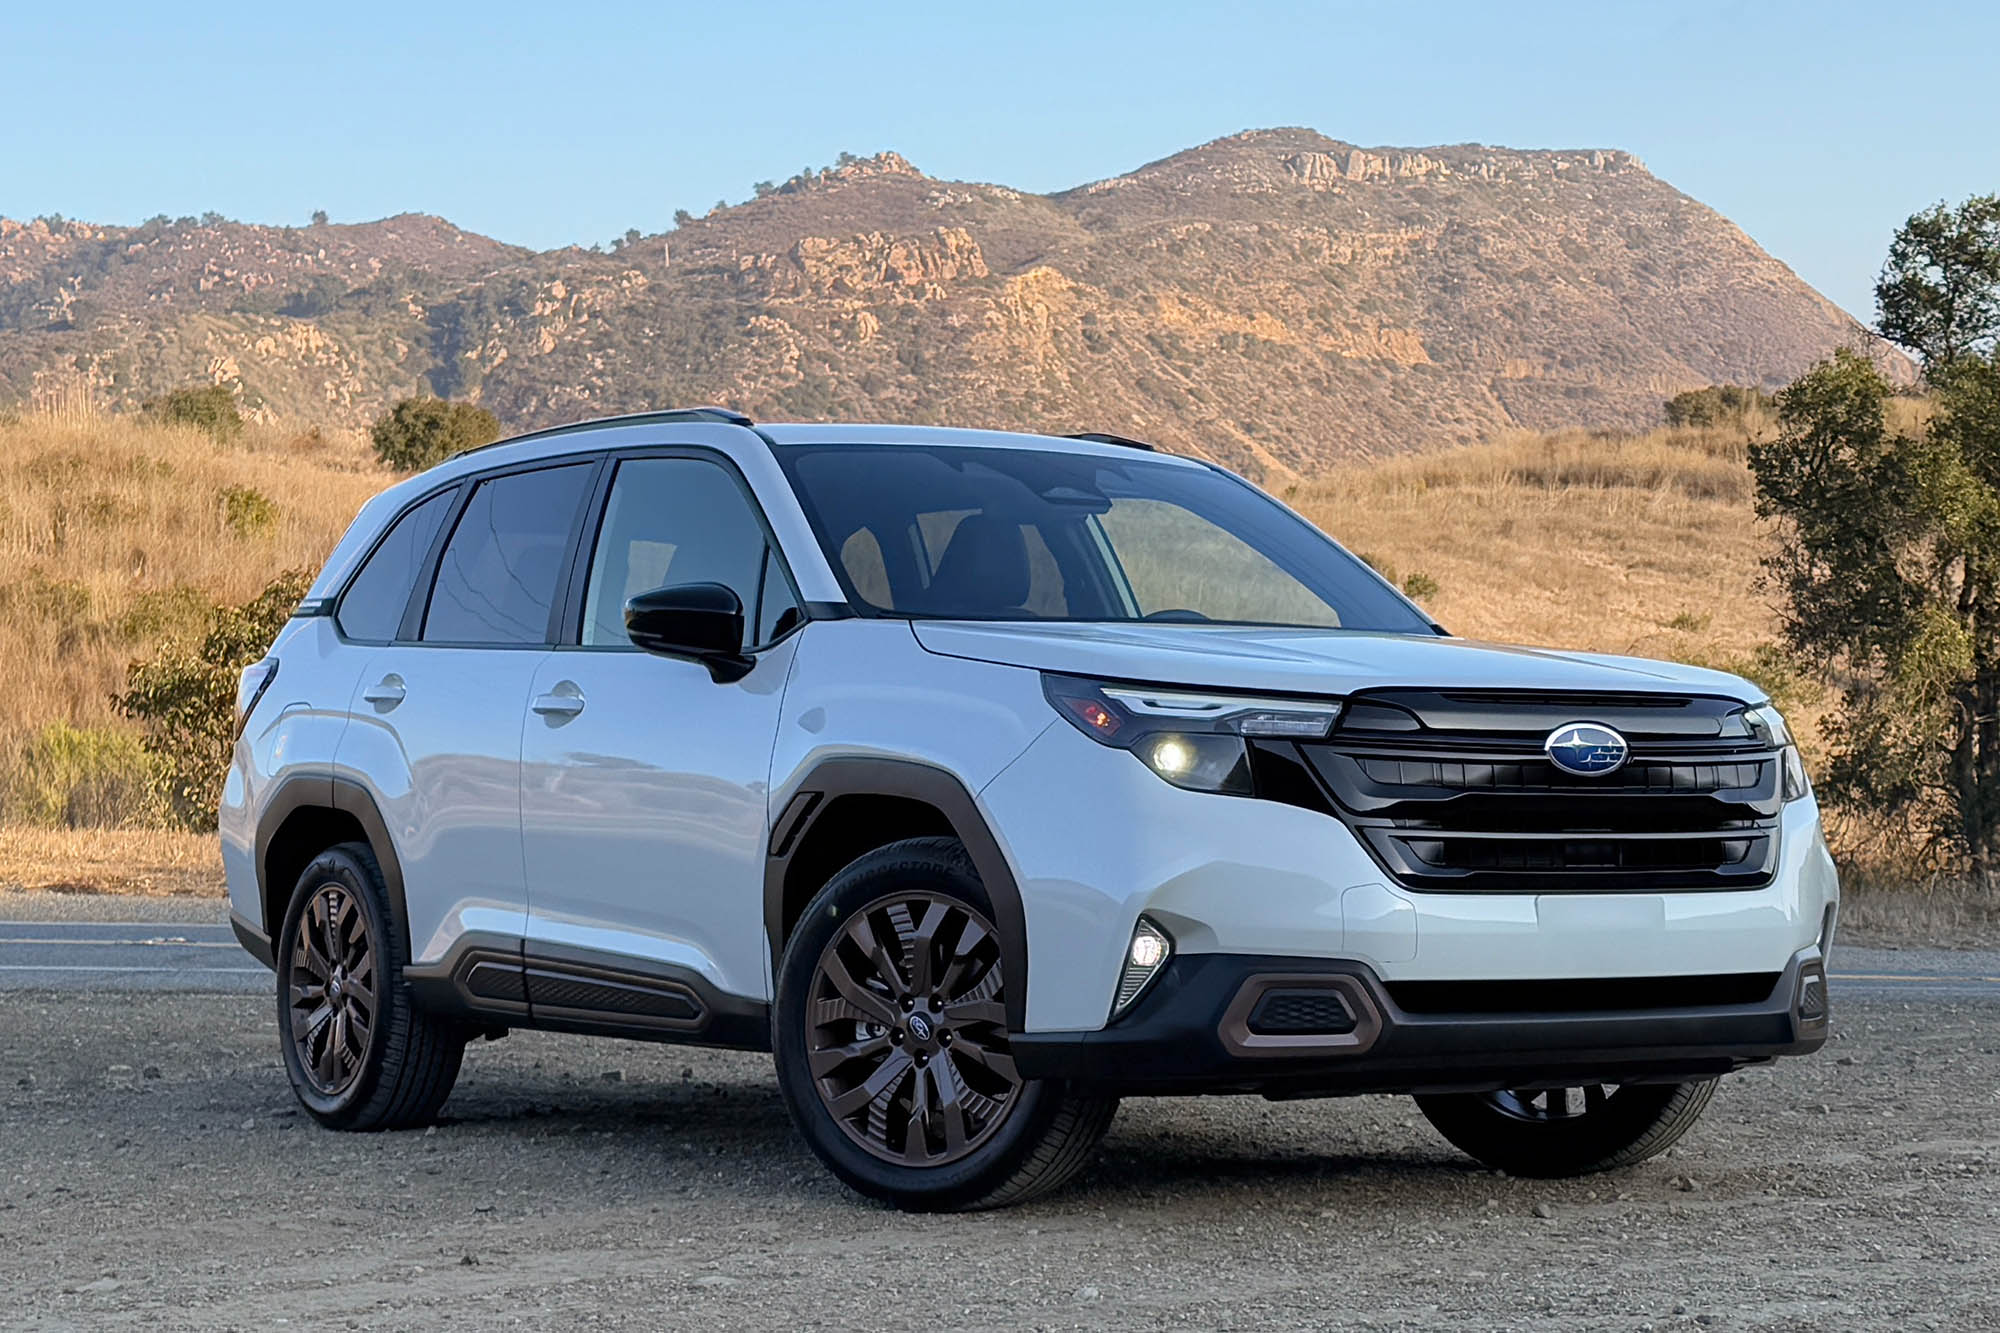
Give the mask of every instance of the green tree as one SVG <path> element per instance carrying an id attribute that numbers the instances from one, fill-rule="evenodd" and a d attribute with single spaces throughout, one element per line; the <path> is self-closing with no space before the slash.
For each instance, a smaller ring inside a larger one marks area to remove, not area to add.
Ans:
<path id="1" fill-rule="evenodd" d="M 165 422 L 192 426 L 205 431 L 219 442 L 227 442 L 240 434 L 244 424 L 233 392 L 227 385 L 213 385 L 180 388 L 144 403 L 142 410 L 148 415 Z"/>
<path id="2" fill-rule="evenodd" d="M 1828 726 L 1831 753 L 1820 789 L 1835 803 L 1900 820 L 1958 856 L 1985 880 L 2000 873 L 2000 365 L 1993 346 L 2000 327 L 2000 230 L 1977 221 L 1993 200 L 1976 198 L 1957 211 L 1935 208 L 1912 218 L 1897 237 L 1878 291 L 1881 333 L 1923 357 L 1933 406 L 1928 423 L 1898 428 L 1891 385 L 1865 356 L 1843 349 L 1780 393 L 1778 438 L 1749 450 L 1761 514 L 1780 520 L 1783 539 L 1768 568 L 1787 599 L 1786 641 L 1792 657 L 1839 682 L 1842 704 Z"/>
<path id="3" fill-rule="evenodd" d="M 2000 195 L 1975 196 L 1955 209 L 1940 203 L 1910 218 L 1897 235 L 1875 289 L 1882 335 L 1923 357 L 1927 376 L 1935 381 L 1963 360 L 1992 356 L 2000 329 Z"/>
<path id="4" fill-rule="evenodd" d="M 475 405 L 430 397 L 417 397 L 402 400 L 371 426 L 371 439 L 378 457 L 386 464 L 401 471 L 414 471 L 429 467 L 466 450 L 492 442 L 501 434 L 498 419 L 490 412 Z"/>
<path id="5" fill-rule="evenodd" d="M 684 227 L 692 223 L 695 219 L 691 212 L 684 208 L 674 210 L 673 219 L 676 228 Z"/>
<path id="6" fill-rule="evenodd" d="M 160 804 L 171 822 L 190 829 L 213 829 L 218 800 L 235 738 L 235 701 L 239 672 L 262 657 L 311 584 L 310 574 L 293 570 L 277 577 L 252 601 L 236 607 L 218 606 L 211 611 L 206 632 L 196 645 L 169 647 L 127 669 L 127 690 L 116 699 L 120 711 L 144 724 L 143 745 L 157 759 Z"/>

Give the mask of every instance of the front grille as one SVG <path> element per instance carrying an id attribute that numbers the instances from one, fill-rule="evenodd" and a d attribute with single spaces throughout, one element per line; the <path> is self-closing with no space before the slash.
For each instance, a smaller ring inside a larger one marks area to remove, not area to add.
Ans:
<path id="1" fill-rule="evenodd" d="M 1777 754 L 1748 730 L 1738 701 L 1706 696 L 1392 690 L 1363 694 L 1351 702 L 1334 734 L 1322 743 L 1258 746 L 1259 784 L 1281 799 L 1321 807 L 1345 820 L 1395 880 L 1411 889 L 1456 892 L 1584 892 L 1756 888 L 1768 883 L 1776 867 L 1781 774 Z M 1613 727 L 1629 741 L 1632 756 L 1621 769 L 1601 777 L 1572 775 L 1553 764 L 1542 748 L 1551 731 L 1579 720 Z"/>

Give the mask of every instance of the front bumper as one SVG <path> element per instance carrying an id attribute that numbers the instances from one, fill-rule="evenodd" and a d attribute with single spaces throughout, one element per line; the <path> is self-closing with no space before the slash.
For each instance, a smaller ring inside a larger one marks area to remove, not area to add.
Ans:
<path id="1" fill-rule="evenodd" d="M 1782 973 L 1728 977 L 1632 978 L 1602 982 L 1512 983 L 1416 991 L 1386 983 L 1366 962 L 1224 953 L 1176 957 L 1131 1011 L 1101 1031 L 1019 1034 L 1012 1040 L 1017 1066 L 1029 1078 L 1062 1079 L 1123 1095 L 1245 1091 L 1276 1098 L 1374 1093 L 1447 1092 L 1607 1083 L 1686 1081 L 1819 1049 L 1828 1031 L 1824 963 L 1816 945 L 1795 953 Z M 1331 996 L 1347 1016 L 1312 1032 L 1260 1030 L 1263 1000 L 1273 991 L 1308 1007 L 1291 1011 L 1324 1014 Z M 1496 1006 L 1502 984 L 1547 1007 L 1515 1011 Z M 1725 1004 L 1679 1002 L 1703 994 L 1726 998 Z M 1608 998 L 1619 1007 L 1591 1007 Z M 1398 989 L 1417 1011 L 1397 1001 Z"/>

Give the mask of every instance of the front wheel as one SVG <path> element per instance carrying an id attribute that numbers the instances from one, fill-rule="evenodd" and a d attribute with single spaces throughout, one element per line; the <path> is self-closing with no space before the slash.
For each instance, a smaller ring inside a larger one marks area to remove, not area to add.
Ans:
<path id="1" fill-rule="evenodd" d="M 811 903 L 788 942 L 779 972 L 773 1034 L 778 1079 L 791 1115 L 816 1155 L 855 1190 L 913 1212 L 981 1208 L 1017 1203 L 1055 1188 L 1086 1165 L 1116 1110 L 1116 1099 L 1085 1095 L 1062 1083 L 1023 1079 L 1015 1068 L 1008 1038 L 1001 953 L 987 895 L 962 845 L 952 838 L 923 838 L 900 842 L 870 853 L 840 872 Z"/>
<path id="2" fill-rule="evenodd" d="M 1416 1096 L 1417 1105 L 1433 1126 L 1455 1146 L 1486 1165 L 1515 1176 L 1550 1178 L 1582 1175 L 1634 1165 L 1670 1147 L 1695 1123 L 1713 1095 L 1717 1080 L 1709 1079 L 1677 1084 L 1588 1085 L 1581 1087 Z"/>

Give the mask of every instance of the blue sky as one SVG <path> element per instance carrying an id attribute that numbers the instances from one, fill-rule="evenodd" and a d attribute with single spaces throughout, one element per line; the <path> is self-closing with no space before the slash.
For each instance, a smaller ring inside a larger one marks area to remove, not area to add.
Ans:
<path id="1" fill-rule="evenodd" d="M 817 4 L 245 4 L 208 0 L 201 4 L 8 4 L 0 14 L 0 214 L 124 222 L 213 211 L 249 220 L 297 224 L 322 207 L 338 222 L 422 210 L 515 243 L 546 247 L 666 228 L 676 207 L 697 211 L 848 151 L 899 150 L 930 174 L 1048 191 L 1100 178 L 1239 129 L 1297 124 L 1364 145 L 1421 146 L 1472 141 L 1519 147 L 1617 147 L 1637 153 L 1660 176 L 1724 213 L 1830 297 L 1868 318 L 1873 278 L 1895 225 L 1920 206 L 2000 189 L 2000 5 L 1699 0 L 1670 4 L 1113 4 L 840 5 Z"/>

